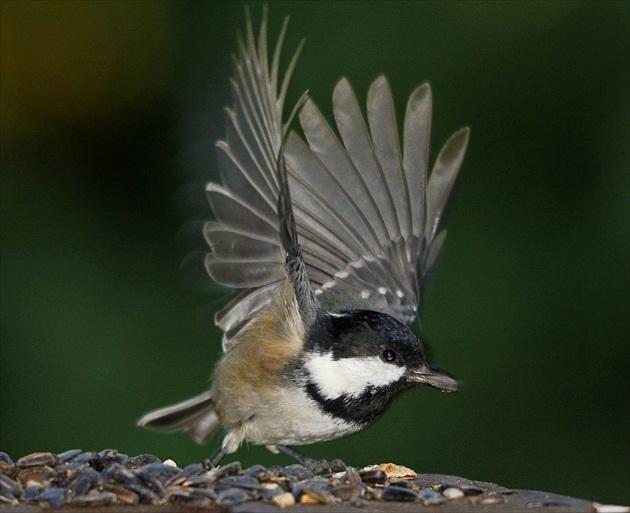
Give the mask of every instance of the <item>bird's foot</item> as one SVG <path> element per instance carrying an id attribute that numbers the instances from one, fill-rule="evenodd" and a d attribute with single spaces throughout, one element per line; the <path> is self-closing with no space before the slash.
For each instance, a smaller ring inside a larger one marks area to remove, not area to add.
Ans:
<path id="1" fill-rule="evenodd" d="M 274 448 L 279 451 L 293 458 L 310 471 L 316 474 L 320 473 L 326 470 L 331 473 L 335 470 L 346 470 L 347 466 L 341 459 L 335 459 L 329 462 L 328 460 L 324 459 L 319 460 L 313 459 L 288 446 L 278 445 Z"/>

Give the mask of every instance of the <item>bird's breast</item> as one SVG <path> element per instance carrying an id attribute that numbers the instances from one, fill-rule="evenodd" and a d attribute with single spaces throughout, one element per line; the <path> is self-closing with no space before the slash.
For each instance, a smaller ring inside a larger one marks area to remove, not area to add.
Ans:
<path id="1" fill-rule="evenodd" d="M 322 410 L 318 403 L 308 396 L 304 389 L 295 387 L 281 389 L 277 394 L 276 400 L 259 409 L 256 415 L 248 424 L 245 438 L 253 443 L 268 445 L 300 445 L 326 441 L 353 433 L 363 428 L 363 425 L 336 417 Z"/>

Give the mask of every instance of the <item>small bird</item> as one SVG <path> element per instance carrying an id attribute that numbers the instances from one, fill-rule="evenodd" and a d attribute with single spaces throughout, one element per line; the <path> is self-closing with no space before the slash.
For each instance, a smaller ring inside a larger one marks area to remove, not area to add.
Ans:
<path id="1" fill-rule="evenodd" d="M 430 86 L 425 83 L 412 92 L 407 104 L 401 153 L 391 92 L 387 80 L 381 76 L 372 83 L 367 96 L 367 126 L 349 82 L 343 77 L 333 91 L 333 109 L 339 137 L 306 93 L 283 125 L 284 104 L 291 76 L 304 41 L 298 46 L 280 82 L 279 62 L 288 19 L 284 21 L 271 61 L 268 55 L 266 9 L 257 40 L 248 11 L 245 38 L 239 37 L 232 81 L 234 105 L 226 110 L 226 138 L 216 144 L 223 185 L 210 182 L 205 189 L 216 220 L 205 224 L 204 233 L 210 248 L 204 265 L 215 282 L 240 290 L 216 315 L 215 322 L 223 331 L 223 355 L 215 369 L 211 389 L 191 399 L 150 412 L 137 421 L 139 425 L 159 432 L 186 431 L 199 443 L 206 442 L 223 426 L 225 436 L 209 463 L 216 466 L 224 455 L 235 452 L 245 440 L 291 456 L 311 469 L 332 468 L 328 462 L 311 459 L 290 447 L 326 441 L 359 431 L 374 422 L 398 393 L 418 384 L 449 392 L 457 390 L 457 380 L 428 363 L 422 341 L 409 327 L 418 318 L 423 282 L 446 238 L 440 222 L 450 192 L 463 159 L 468 140 L 468 128 L 456 132 L 443 147 L 428 178 L 428 153 L 432 103 Z M 293 117 L 298 115 L 306 141 L 289 128 Z"/>

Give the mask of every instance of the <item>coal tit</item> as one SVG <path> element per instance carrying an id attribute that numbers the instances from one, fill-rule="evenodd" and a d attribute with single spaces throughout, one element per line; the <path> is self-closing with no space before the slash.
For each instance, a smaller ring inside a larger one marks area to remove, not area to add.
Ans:
<path id="1" fill-rule="evenodd" d="M 446 235 L 439 222 L 468 144 L 468 129 L 457 131 L 443 147 L 428 178 L 428 153 L 432 99 L 428 83 L 416 88 L 407 102 L 401 155 L 391 92 L 386 78 L 377 78 L 370 87 L 367 100 L 367 126 L 349 82 L 342 78 L 333 91 L 333 107 L 339 138 L 306 94 L 283 125 L 283 111 L 287 89 L 301 46 L 297 49 L 281 82 L 279 74 L 280 51 L 287 26 L 286 19 L 270 61 L 268 57 L 266 15 L 256 42 L 248 13 L 246 35 L 234 57 L 233 107 L 226 109 L 227 135 L 216 144 L 223 185 L 208 183 L 206 192 L 216 220 L 205 224 L 204 233 L 210 247 L 206 260 L 207 271 L 217 283 L 240 290 L 216 316 L 215 322 L 223 331 L 223 355 L 216 367 L 211 390 L 189 400 L 148 413 L 137 424 L 156 431 L 187 431 L 197 442 L 205 442 L 223 426 L 224 434 L 220 448 L 211 461 L 215 466 L 224 454 L 235 452 L 244 441 L 267 446 L 273 452 L 283 451 L 314 469 L 318 464 L 288 446 L 325 441 L 353 433 L 374 422 L 399 391 L 422 384 L 448 392 L 457 390 L 457 381 L 428 363 L 422 342 L 409 327 L 416 320 L 425 277 L 434 262 Z M 289 129 L 290 119 L 298 113 L 306 142 Z"/>

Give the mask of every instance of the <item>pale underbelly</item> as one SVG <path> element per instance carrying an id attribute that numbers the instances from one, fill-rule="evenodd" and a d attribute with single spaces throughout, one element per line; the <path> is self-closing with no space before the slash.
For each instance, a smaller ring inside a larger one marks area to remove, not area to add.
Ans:
<path id="1" fill-rule="evenodd" d="M 318 407 L 316 402 L 299 389 L 294 391 L 287 391 L 279 396 L 273 403 L 260 406 L 256 414 L 245 430 L 245 440 L 255 444 L 272 445 L 301 445 L 330 440 L 359 431 L 364 426 L 338 418 L 324 412 Z"/>

